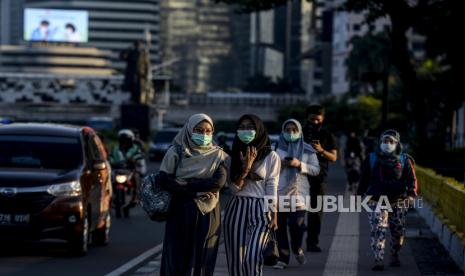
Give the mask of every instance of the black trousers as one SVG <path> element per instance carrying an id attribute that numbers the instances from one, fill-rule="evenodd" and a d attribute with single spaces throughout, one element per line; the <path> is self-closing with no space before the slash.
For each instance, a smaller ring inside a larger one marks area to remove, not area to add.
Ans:
<path id="1" fill-rule="evenodd" d="M 278 241 L 279 253 L 279 260 L 289 265 L 290 257 L 290 249 L 294 254 L 298 254 L 300 249 L 302 248 L 303 237 L 306 229 L 305 222 L 305 216 L 307 212 L 304 210 L 300 211 L 292 212 L 280 212 L 278 215 L 278 228 L 276 232 L 276 236 Z M 288 230 L 289 229 L 291 249 L 289 245 L 289 241 Z"/>
<path id="2" fill-rule="evenodd" d="M 323 214 L 321 210 L 320 212 L 308 212 L 307 225 L 307 247 L 314 245 L 319 245 L 319 237 L 321 230 L 322 216 Z M 310 198 L 311 202 L 310 204 L 313 209 L 317 207 L 317 200 L 318 196 L 322 196 L 325 194 L 326 186 L 326 182 L 322 182 L 312 181 L 310 184 Z"/>

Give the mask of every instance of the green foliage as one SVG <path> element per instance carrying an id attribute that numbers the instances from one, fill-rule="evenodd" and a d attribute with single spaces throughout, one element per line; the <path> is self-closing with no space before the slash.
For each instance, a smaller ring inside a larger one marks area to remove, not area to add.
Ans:
<path id="1" fill-rule="evenodd" d="M 354 131 L 360 133 L 367 129 L 377 129 L 381 122 L 381 100 L 377 99 L 372 96 L 359 96 L 356 98 L 350 98 L 346 97 L 337 101 L 333 101 L 329 106 L 327 102 L 325 105 L 327 109 L 327 125 L 334 130 L 346 132 Z"/>
<path id="2" fill-rule="evenodd" d="M 391 62 L 390 58 L 391 52 L 391 42 L 387 32 L 374 33 L 369 33 L 364 36 L 356 36 L 351 39 L 352 50 L 349 55 L 346 61 L 348 76 L 351 82 L 351 88 L 360 87 L 365 82 L 369 83 L 374 86 L 383 76 L 389 72 Z"/>
<path id="3" fill-rule="evenodd" d="M 331 98 L 321 103 L 326 108 L 325 126 L 335 132 L 346 132 L 353 131 L 360 133 L 367 129 L 377 129 L 381 121 L 381 100 L 378 99 L 372 96 L 360 96 L 356 98 L 345 97 L 340 99 Z M 279 122 L 283 122 L 290 118 L 295 118 L 301 122 L 305 122 L 305 109 L 307 105 L 303 103 L 293 106 L 283 107 L 278 114 Z"/>

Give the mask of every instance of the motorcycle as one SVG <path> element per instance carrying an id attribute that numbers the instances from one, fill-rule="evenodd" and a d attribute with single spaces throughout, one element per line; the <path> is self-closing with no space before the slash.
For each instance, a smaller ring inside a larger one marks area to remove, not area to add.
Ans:
<path id="1" fill-rule="evenodd" d="M 134 200 L 134 196 L 136 192 L 135 187 L 134 178 L 135 174 L 134 170 L 130 170 L 126 168 L 113 168 L 112 174 L 113 194 L 113 205 L 115 212 L 117 218 L 125 217 L 129 217 L 129 211 L 131 207 L 135 206 Z"/>

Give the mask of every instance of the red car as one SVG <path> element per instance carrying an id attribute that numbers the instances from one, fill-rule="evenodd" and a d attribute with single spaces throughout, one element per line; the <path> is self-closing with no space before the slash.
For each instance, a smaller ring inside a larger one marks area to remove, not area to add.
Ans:
<path id="1" fill-rule="evenodd" d="M 38 240 L 46 238 L 62 239 L 68 241 L 70 252 L 82 256 L 87 252 L 89 241 L 101 245 L 108 244 L 111 221 L 110 214 L 110 205 L 112 193 L 109 162 L 102 142 L 91 128 L 46 124 L 29 123 L 31 124 L 15 124 L 0 126 L 0 239 Z"/>

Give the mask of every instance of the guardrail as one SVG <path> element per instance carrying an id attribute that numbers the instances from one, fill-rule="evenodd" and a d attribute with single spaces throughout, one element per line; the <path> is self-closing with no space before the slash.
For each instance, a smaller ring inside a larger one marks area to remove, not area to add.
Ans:
<path id="1" fill-rule="evenodd" d="M 426 202 L 430 204 L 434 212 L 444 224 L 449 226 L 449 227 L 463 242 L 465 245 L 465 186 L 454 179 L 441 176 L 437 174 L 432 170 L 416 166 L 416 170 L 419 187 L 419 194 L 424 198 Z"/>

